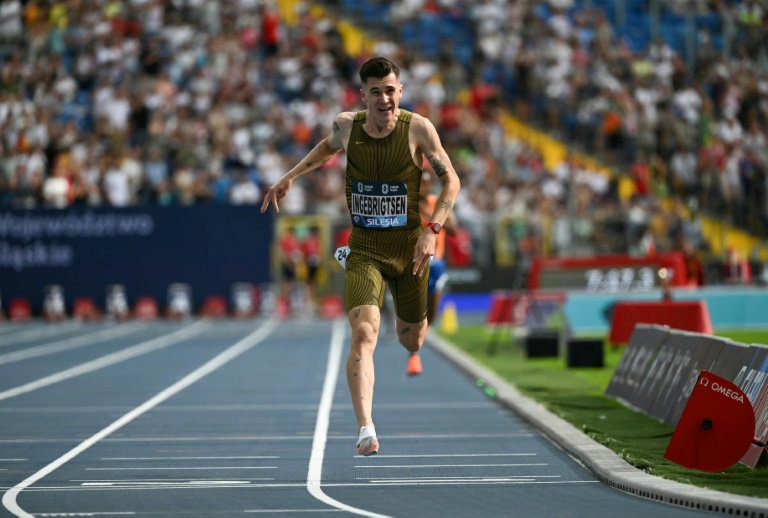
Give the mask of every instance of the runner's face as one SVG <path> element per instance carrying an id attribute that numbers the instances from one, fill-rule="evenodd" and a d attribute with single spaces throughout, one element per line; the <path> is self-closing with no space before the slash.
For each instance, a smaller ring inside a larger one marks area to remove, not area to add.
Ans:
<path id="1" fill-rule="evenodd" d="M 402 85 L 393 72 L 383 78 L 368 78 L 361 91 L 362 98 L 365 103 L 374 122 L 381 124 L 386 124 L 395 120 L 397 116 L 400 99 L 402 95 Z"/>

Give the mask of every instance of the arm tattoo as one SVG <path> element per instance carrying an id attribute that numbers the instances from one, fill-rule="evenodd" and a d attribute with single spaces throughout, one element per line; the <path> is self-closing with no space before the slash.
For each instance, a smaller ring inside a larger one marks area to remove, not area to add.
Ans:
<path id="1" fill-rule="evenodd" d="M 357 309 L 353 311 L 353 315 L 356 317 L 358 317 L 360 315 L 361 311 L 360 309 Z"/>
<path id="2" fill-rule="evenodd" d="M 316 165 L 321 166 L 329 161 L 331 157 L 327 157 L 318 162 L 309 161 L 305 163 L 305 168 L 309 169 Z M 310 154 L 320 149 L 323 144 L 322 142 L 318 144 L 317 144 L 310 153 Z"/>
<path id="3" fill-rule="evenodd" d="M 453 206 L 453 203 L 449 200 L 439 200 L 439 204 L 442 206 L 446 213 L 450 212 Z"/>
<path id="4" fill-rule="evenodd" d="M 436 174 L 440 177 L 444 176 L 449 171 L 445 165 L 439 157 L 435 155 L 429 155 L 427 158 L 430 164 L 433 168 Z"/>
<path id="5" fill-rule="evenodd" d="M 336 121 L 334 121 L 333 126 L 333 131 L 334 133 L 338 133 L 341 131 L 340 127 Z"/>

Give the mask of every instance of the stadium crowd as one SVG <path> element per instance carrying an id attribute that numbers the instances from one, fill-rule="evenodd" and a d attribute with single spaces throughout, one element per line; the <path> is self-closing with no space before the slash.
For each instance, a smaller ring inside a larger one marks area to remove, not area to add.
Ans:
<path id="1" fill-rule="evenodd" d="M 372 3 L 381 17 L 373 53 L 390 56 L 402 65 L 403 106 L 432 117 L 463 183 L 461 197 L 456 206 L 459 223 L 471 233 L 478 263 L 493 262 L 494 237 L 500 221 L 525 219 L 536 234 L 548 236 L 543 253 L 581 254 L 703 248 L 696 208 L 719 211 L 740 224 L 764 231 L 766 224 L 766 134 L 768 82 L 762 66 L 766 17 L 756 2 L 700 2 L 702 10 L 735 19 L 738 29 L 732 56 L 718 51 L 702 30 L 695 70 L 690 70 L 682 54 L 660 40 L 643 49 L 633 49 L 600 9 L 562 0 L 535 3 L 518 0 L 401 0 Z M 198 203 L 260 204 L 264 191 L 328 131 L 336 112 L 360 109 L 356 58 L 346 52 L 337 18 L 345 2 L 329 1 L 322 12 L 299 3 L 298 24 L 285 23 L 272 2 L 257 0 L 69 0 L 65 2 L 6 0 L 0 6 L 0 208 L 20 208 L 84 206 L 179 205 Z M 634 180 L 634 195 L 622 200 L 617 180 L 592 169 L 574 153 L 556 167 L 546 168 L 542 152 L 507 134 L 502 119 L 507 110 L 610 162 Z M 343 155 L 297 182 L 280 212 L 324 214 L 337 221 L 345 216 Z M 465 24 L 473 38 L 463 52 L 446 37 L 432 55 L 397 30 L 424 21 Z M 666 197 L 673 198 L 672 210 L 661 210 Z"/>

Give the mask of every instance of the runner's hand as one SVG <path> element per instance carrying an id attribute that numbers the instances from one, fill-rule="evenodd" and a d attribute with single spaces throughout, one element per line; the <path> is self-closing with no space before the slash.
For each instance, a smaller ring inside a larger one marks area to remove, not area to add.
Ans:
<path id="1" fill-rule="evenodd" d="M 292 180 L 288 178 L 283 177 L 270 187 L 265 197 L 261 209 L 262 214 L 268 209 L 269 205 L 273 203 L 275 208 L 275 212 L 279 214 L 279 209 L 278 202 L 284 198 L 292 186 Z"/>
<path id="2" fill-rule="evenodd" d="M 413 273 L 414 275 L 423 276 L 424 272 L 428 270 L 430 261 L 434 255 L 435 249 L 436 235 L 430 231 L 428 232 L 423 232 L 415 245 Z"/>

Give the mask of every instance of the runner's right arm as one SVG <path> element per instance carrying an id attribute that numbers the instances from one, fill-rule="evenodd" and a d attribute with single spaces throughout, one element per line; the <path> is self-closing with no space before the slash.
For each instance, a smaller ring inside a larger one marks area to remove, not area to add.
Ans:
<path id="1" fill-rule="evenodd" d="M 343 112 L 338 115 L 334 121 L 332 131 L 311 150 L 301 161 L 270 187 L 264 199 L 261 209 L 262 213 L 266 211 L 270 204 L 274 204 L 275 211 L 279 212 L 278 202 L 287 195 L 295 179 L 325 164 L 342 149 L 346 149 L 346 145 L 351 129 L 351 123 L 355 114 L 348 112 Z"/>

